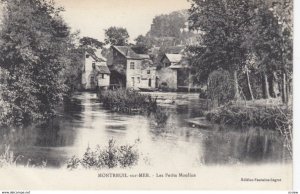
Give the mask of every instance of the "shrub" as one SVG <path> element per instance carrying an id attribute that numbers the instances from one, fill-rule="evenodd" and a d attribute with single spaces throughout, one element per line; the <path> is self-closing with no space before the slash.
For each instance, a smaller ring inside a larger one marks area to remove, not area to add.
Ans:
<path id="1" fill-rule="evenodd" d="M 251 107 L 243 106 L 239 105 L 229 104 L 230 105 L 222 106 L 217 109 L 206 114 L 207 120 L 217 123 L 222 124 L 228 124 L 238 126 L 253 126 L 260 127 L 266 129 L 275 130 L 279 131 L 284 140 L 285 145 L 289 151 L 292 157 L 292 144 L 293 140 L 292 123 L 292 108 L 285 106 L 280 106 L 258 107 L 253 106 Z"/>
<path id="2" fill-rule="evenodd" d="M 164 127 L 166 124 L 169 117 L 169 115 L 160 107 L 158 107 L 155 112 L 152 112 L 152 116 L 154 120 L 158 127 Z"/>
<path id="3" fill-rule="evenodd" d="M 12 150 L 11 150 L 9 145 L 6 145 L 4 146 L 4 150 L 1 154 L 0 152 L 0 168 L 5 167 L 16 167 L 17 165 L 17 161 L 23 157 L 22 155 L 16 156 Z M 41 164 L 35 165 L 30 165 L 30 159 L 28 159 L 27 164 L 28 165 L 22 165 L 28 167 L 32 167 L 45 168 L 47 165 L 47 161 L 45 161 L 43 160 Z"/>
<path id="4" fill-rule="evenodd" d="M 93 169 L 112 168 L 119 167 L 124 168 L 131 167 L 137 164 L 139 158 L 139 154 L 135 148 L 135 144 L 133 145 L 127 145 L 117 146 L 116 147 L 114 139 L 110 139 L 108 143 L 108 147 L 104 148 L 102 148 L 98 145 L 95 150 L 88 148 L 81 159 L 74 156 L 70 159 L 67 162 L 67 168 L 70 169 L 75 169 L 79 167 L 80 166 L 86 169 Z"/>
<path id="5" fill-rule="evenodd" d="M 233 82 L 231 80 L 229 72 L 221 69 L 214 71 L 210 74 L 208 79 L 207 96 L 213 103 L 217 102 L 217 106 L 224 104 L 232 100 L 234 96 Z"/>
<path id="6" fill-rule="evenodd" d="M 108 90 L 100 92 L 99 96 L 100 100 L 103 104 L 103 106 L 117 112 L 131 113 L 138 112 L 151 111 L 155 110 L 157 106 L 156 99 L 153 100 L 150 95 L 145 95 L 140 93 L 136 91 L 125 89 L 120 89 L 116 90 Z"/>

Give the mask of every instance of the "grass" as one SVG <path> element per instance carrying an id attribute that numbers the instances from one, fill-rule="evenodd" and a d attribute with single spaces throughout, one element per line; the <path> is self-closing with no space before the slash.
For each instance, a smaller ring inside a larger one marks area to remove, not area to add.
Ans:
<path id="1" fill-rule="evenodd" d="M 11 150 L 9 145 L 5 145 L 4 147 L 4 151 L 1 153 L 0 154 L 0 168 L 7 167 L 15 167 L 20 166 L 17 163 L 17 161 L 23 157 L 22 155 L 16 156 L 15 155 L 13 151 Z M 29 167 L 33 168 L 36 167 L 41 168 L 45 168 L 47 164 L 46 160 L 41 162 L 43 163 L 37 166 L 33 165 L 30 165 L 30 158 L 25 166 L 24 164 L 25 167 Z"/>
<path id="2" fill-rule="evenodd" d="M 150 95 L 140 94 L 139 92 L 131 90 L 125 89 L 120 89 L 116 90 L 111 90 L 101 91 L 99 94 L 99 98 L 101 102 L 102 102 L 104 107 L 108 108 L 111 110 L 116 112 L 131 113 L 150 111 L 154 111 L 157 107 L 156 99 L 152 99 Z"/>
<path id="3" fill-rule="evenodd" d="M 119 89 L 117 90 L 111 90 L 101 91 L 99 94 L 99 98 L 103 105 L 105 107 L 115 112 L 129 113 L 147 113 L 150 118 L 155 121 L 158 127 L 161 127 L 165 125 L 169 117 L 169 115 L 162 108 L 157 106 L 156 98 L 154 99 L 149 95 L 142 94 L 136 91 L 123 89 Z"/>
<path id="4" fill-rule="evenodd" d="M 97 169 L 110 168 L 108 169 L 119 167 L 124 168 L 128 168 L 134 166 L 138 163 L 139 157 L 138 151 L 135 147 L 136 144 L 132 145 L 128 145 L 116 146 L 114 141 L 116 140 L 110 139 L 107 147 L 102 148 L 98 145 L 94 151 L 88 147 L 86 151 L 81 158 L 74 156 L 68 160 L 67 164 L 67 168 L 72 170 L 81 167 L 85 169 Z"/>
<path id="5" fill-rule="evenodd" d="M 238 126 L 249 126 L 260 127 L 266 129 L 279 131 L 284 139 L 284 143 L 287 148 L 292 156 L 292 144 L 293 140 L 292 129 L 292 108 L 288 106 L 255 106 L 257 105 L 247 106 L 239 104 L 232 104 L 232 103 L 220 107 L 207 113 L 206 117 L 209 121 L 220 124 L 224 124 Z"/>

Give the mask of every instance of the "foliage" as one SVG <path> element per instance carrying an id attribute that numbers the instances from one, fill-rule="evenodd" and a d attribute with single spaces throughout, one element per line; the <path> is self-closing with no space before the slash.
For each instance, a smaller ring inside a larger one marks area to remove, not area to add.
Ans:
<path id="1" fill-rule="evenodd" d="M 153 112 L 151 112 L 151 117 L 152 115 L 153 119 L 158 127 L 164 127 L 167 123 L 168 118 L 169 120 L 169 116 L 165 110 L 164 110 L 160 107 L 159 107 Z"/>
<path id="2" fill-rule="evenodd" d="M 96 39 L 89 37 L 84 37 L 79 40 L 80 46 L 80 47 L 87 48 L 92 48 L 99 49 L 103 47 L 104 43 L 103 43 Z"/>
<path id="3" fill-rule="evenodd" d="M 141 35 L 139 35 L 135 40 L 136 44 L 131 47 L 136 53 L 141 54 L 148 54 L 149 50 L 152 46 L 151 39 L 148 37 Z"/>
<path id="4" fill-rule="evenodd" d="M 1 153 L 0 158 L 0 168 L 6 166 L 16 166 L 16 160 L 14 156 L 14 154 L 11 150 L 10 152 L 10 147 L 6 145 L 5 146 L 4 151 L 5 152 Z"/>
<path id="5" fill-rule="evenodd" d="M 13 124 L 20 125 L 29 122 L 48 118 L 55 114 L 55 108 L 62 100 L 68 88 L 64 81 L 68 78 L 66 67 L 70 65 L 73 61 L 69 58 L 69 51 L 74 48 L 73 39 L 68 26 L 64 22 L 60 15 L 62 8 L 56 8 L 53 2 L 49 2 L 45 0 L 13 0 L 11 1 L 3 0 L 3 16 L 0 33 L 0 62 L 1 80 L 0 84 L 1 90 L 1 100 L 5 105 L 0 107 L 4 112 L 5 118 L 0 119 L 2 121 L 8 117 L 7 121 L 0 125 L 9 125 Z"/>
<path id="6" fill-rule="evenodd" d="M 275 106 L 262 107 L 252 106 L 250 107 L 232 104 L 222 106 L 206 115 L 208 120 L 218 123 L 229 124 L 239 126 L 258 126 L 266 129 L 270 129 L 274 130 L 277 129 L 277 126 L 287 128 L 290 123 L 291 125 L 291 118 L 292 113 L 291 109 L 284 106 L 279 107 Z"/>
<path id="7" fill-rule="evenodd" d="M 187 10 L 183 10 L 179 11 L 175 11 L 168 14 L 159 15 L 154 18 L 152 22 L 150 31 L 148 32 L 146 36 L 151 38 L 152 39 L 152 43 L 156 45 L 157 46 L 161 46 L 166 44 L 170 44 L 170 46 L 176 44 L 182 44 L 187 42 L 188 38 L 194 36 L 194 33 L 187 30 L 187 26 L 188 14 Z"/>
<path id="8" fill-rule="evenodd" d="M 111 27 L 105 30 L 105 44 L 107 44 L 119 46 L 124 46 L 128 44 L 128 41 L 129 35 L 126 29 L 127 28 L 117 27 Z"/>
<path id="9" fill-rule="evenodd" d="M 100 96 L 99 97 L 101 102 L 103 103 L 104 107 L 111 109 L 112 111 L 128 113 L 140 112 L 149 111 L 155 110 L 157 106 L 156 100 L 154 100 L 149 96 L 151 95 L 145 95 L 133 90 L 125 89 L 120 89 L 116 90 L 108 90 L 100 92 Z"/>
<path id="10" fill-rule="evenodd" d="M 18 160 L 24 156 L 18 155 L 20 156 L 15 156 L 14 152 L 11 149 L 9 145 L 4 145 L 4 152 L 2 153 L 0 153 L 0 168 L 7 167 L 16 167 L 17 165 Z M 47 164 L 47 162 L 43 160 L 41 164 L 36 166 L 34 165 L 30 165 L 30 160 L 28 160 L 27 163 L 26 167 L 32 167 L 45 168 Z"/>
<path id="11" fill-rule="evenodd" d="M 235 93 L 240 93 L 237 89 L 248 90 L 252 99 L 254 93 L 263 92 L 255 96 L 260 96 L 269 97 L 269 91 L 274 94 L 273 88 L 268 89 L 269 85 L 274 86 L 273 74 L 277 74 L 283 76 L 277 81 L 282 81 L 281 88 L 281 96 L 287 96 L 288 90 L 291 79 L 292 67 L 292 0 L 281 1 L 277 0 L 269 0 L 265 1 L 259 0 L 252 0 L 248 1 L 244 0 L 213 0 L 207 1 L 193 0 L 191 8 L 189 9 L 190 15 L 189 20 L 191 29 L 198 31 L 199 35 L 198 44 L 189 47 L 188 51 L 193 54 L 192 61 L 192 65 L 196 70 L 196 81 L 204 83 L 212 71 L 222 68 L 231 72 L 234 71 Z M 251 81 L 253 78 L 249 77 L 249 68 L 256 72 L 253 75 L 260 73 L 263 78 L 261 81 L 261 89 L 253 91 Z M 248 56 L 254 56 L 254 66 L 249 67 L 249 63 Z M 246 82 L 240 83 L 240 79 L 242 79 L 246 75 Z"/>
<path id="12" fill-rule="evenodd" d="M 90 149 L 92 148 L 87 148 L 87 149 L 82 158 L 80 159 L 74 156 L 67 162 L 67 168 L 72 170 L 73 169 L 77 169 L 75 168 L 82 167 L 88 169 L 117 168 L 115 167 L 127 168 L 136 165 L 139 159 L 139 155 L 135 147 L 136 145 L 137 144 L 132 145 L 128 145 L 116 146 L 115 144 L 115 140 L 111 139 L 110 139 L 108 143 L 108 147 L 102 148 L 98 145 L 95 150 Z"/>
<path id="13" fill-rule="evenodd" d="M 247 107 L 248 106 L 243 106 L 235 104 L 228 104 L 219 108 L 208 113 L 206 115 L 207 120 L 217 123 L 221 124 L 225 124 L 237 126 L 241 127 L 242 126 L 254 126 L 261 127 L 265 129 L 275 130 L 279 131 L 283 138 L 284 138 L 284 142 L 290 152 L 292 157 L 292 148 L 293 136 L 292 127 L 293 123 L 292 116 L 292 111 L 291 107 L 283 106 L 266 106 L 264 107 L 256 105 Z"/>
<path id="14" fill-rule="evenodd" d="M 213 101 L 217 101 L 218 105 L 218 106 L 222 104 L 227 103 L 232 100 L 234 96 L 232 95 L 234 94 L 233 87 L 233 82 L 228 71 L 225 71 L 221 69 L 219 70 L 213 71 L 209 76 L 208 81 L 207 94 L 208 96 L 207 97 Z"/>

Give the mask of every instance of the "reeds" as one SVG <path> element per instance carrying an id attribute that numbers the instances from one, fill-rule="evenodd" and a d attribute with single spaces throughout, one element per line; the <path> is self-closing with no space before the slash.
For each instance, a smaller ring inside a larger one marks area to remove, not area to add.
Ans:
<path id="1" fill-rule="evenodd" d="M 279 131 L 284 139 L 284 143 L 287 148 L 292 156 L 292 143 L 293 139 L 292 130 L 292 109 L 287 106 L 267 106 L 263 107 L 235 105 L 236 104 L 230 104 L 218 108 L 215 110 L 208 112 L 206 115 L 207 120 L 211 121 L 215 123 L 232 125 L 239 126 L 249 126 L 260 127 L 266 129 L 275 130 Z"/>
<path id="2" fill-rule="evenodd" d="M 7 167 L 15 167 L 19 166 L 31 168 L 45 168 L 47 165 L 47 161 L 45 160 L 42 161 L 41 164 L 35 165 L 30 164 L 31 159 L 28 159 L 26 165 L 22 164 L 17 164 L 18 161 L 22 158 L 24 158 L 24 156 L 20 155 L 16 156 L 12 150 L 11 149 L 9 145 L 4 145 L 4 150 L 1 154 L 0 152 L 0 168 Z"/>
<path id="3" fill-rule="evenodd" d="M 136 91 L 125 89 L 119 89 L 117 90 L 110 90 L 102 91 L 99 95 L 100 100 L 103 104 L 104 107 L 108 108 L 113 111 L 117 112 L 130 113 L 142 112 L 147 111 L 153 111 L 155 110 L 157 106 L 156 99 L 152 99 L 150 95 L 145 95 L 140 93 Z"/>

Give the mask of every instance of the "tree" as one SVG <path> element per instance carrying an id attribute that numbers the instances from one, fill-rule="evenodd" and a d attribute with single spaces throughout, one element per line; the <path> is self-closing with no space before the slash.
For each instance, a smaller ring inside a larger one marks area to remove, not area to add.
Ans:
<path id="1" fill-rule="evenodd" d="M 55 108 L 62 100 L 68 88 L 65 83 L 66 77 L 65 71 L 66 67 L 70 65 L 71 61 L 67 56 L 70 50 L 73 46 L 69 28 L 64 22 L 60 15 L 62 8 L 56 8 L 53 2 L 49 2 L 45 0 L 2 0 L 4 6 L 2 23 L 0 33 L 0 70 L 2 74 L 0 85 L 1 89 L 0 98 L 3 103 L 0 108 L 6 113 L 0 117 L 1 124 L 10 125 L 14 124 L 16 125 L 39 120 L 47 119 L 55 114 Z"/>
<path id="2" fill-rule="evenodd" d="M 215 0 L 205 1 L 193 0 L 190 10 L 190 15 L 189 20 L 191 24 L 190 28 L 199 32 L 201 37 L 200 39 L 199 46 L 194 46 L 189 49 L 195 54 L 193 65 L 200 71 L 204 68 L 207 72 L 205 78 L 211 72 L 220 68 L 232 72 L 232 76 L 234 81 L 235 100 L 240 98 L 240 92 L 238 80 L 238 72 L 244 66 L 248 49 L 246 45 L 243 44 L 245 39 L 244 33 L 249 30 L 248 26 L 252 18 L 254 17 L 253 6 L 250 1 L 242 0 Z"/>
<path id="3" fill-rule="evenodd" d="M 117 27 L 111 27 L 105 30 L 105 43 L 107 44 L 119 46 L 124 46 L 128 44 L 128 41 L 129 35 L 126 29 L 127 28 Z"/>
<path id="4" fill-rule="evenodd" d="M 142 35 L 139 35 L 135 40 L 136 44 L 131 47 L 136 53 L 141 54 L 147 54 L 150 48 L 152 47 L 151 40 L 150 38 Z"/>
<path id="5" fill-rule="evenodd" d="M 186 28 L 185 23 L 187 20 L 187 16 L 186 11 L 177 11 L 169 14 L 165 14 L 157 16 L 153 19 L 149 33 L 151 36 L 156 37 L 174 37 L 179 38 L 181 33 L 180 29 Z"/>
<path id="6" fill-rule="evenodd" d="M 271 5 L 269 10 L 273 13 L 276 19 L 279 26 L 279 31 L 281 39 L 280 43 L 281 53 L 281 61 L 282 59 L 280 71 L 282 78 L 281 90 L 282 92 L 282 101 L 287 104 L 289 100 L 288 95 L 289 97 L 289 92 L 290 84 L 292 80 L 293 67 L 292 63 L 293 59 L 293 1 L 291 0 L 270 0 Z"/>
<path id="7" fill-rule="evenodd" d="M 88 48 L 101 49 L 103 46 L 105 44 L 96 39 L 89 37 L 84 37 L 80 39 L 79 42 L 80 43 L 80 47 L 84 48 Z"/>

